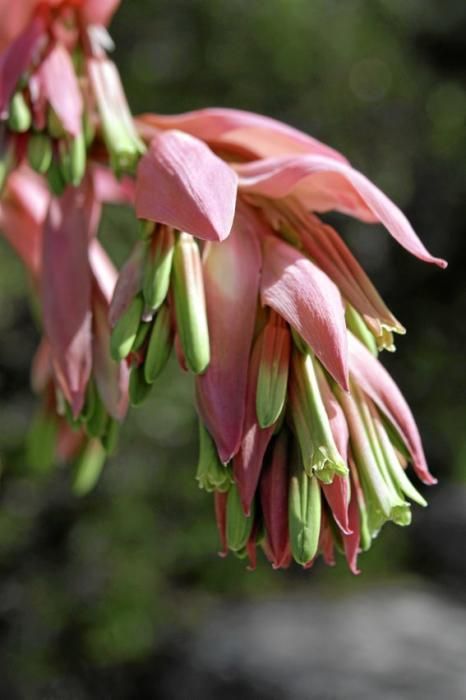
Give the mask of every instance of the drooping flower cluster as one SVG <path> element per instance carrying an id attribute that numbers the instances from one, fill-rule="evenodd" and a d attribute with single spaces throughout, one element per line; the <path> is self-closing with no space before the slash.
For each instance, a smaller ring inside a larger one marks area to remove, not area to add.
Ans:
<path id="1" fill-rule="evenodd" d="M 443 261 L 431 257 L 397 207 L 337 152 L 314 139 L 271 119 L 233 110 L 210 109 L 173 117 L 144 115 L 133 124 L 114 65 L 105 57 L 106 35 L 91 23 L 106 20 L 115 3 L 109 3 L 104 18 L 92 15 L 99 3 L 87 2 L 34 2 L 0 61 L 0 92 L 4 116 L 2 161 L 6 176 L 0 212 L 0 225 L 30 271 L 41 301 L 44 337 L 33 368 L 34 387 L 43 394 L 43 406 L 33 432 L 31 455 L 47 463 L 53 451 L 66 457 L 78 453 L 77 489 L 84 492 L 95 480 L 129 401 L 136 406 L 146 398 L 174 348 L 181 369 L 195 373 L 200 452 L 197 473 L 198 485 L 214 494 L 216 518 L 224 554 L 229 550 L 255 564 L 257 544 L 276 568 L 287 567 L 292 560 L 309 568 L 319 554 L 331 565 L 335 548 L 344 552 L 352 572 L 358 572 L 357 553 L 368 548 L 384 523 L 410 524 L 410 501 L 426 505 L 405 471 L 409 462 L 423 483 L 432 483 L 413 416 L 399 390 L 378 359 L 380 349 L 394 350 L 394 333 L 405 333 L 337 232 L 317 216 L 335 210 L 369 223 L 381 222 L 401 245 L 420 259 L 444 266 Z M 133 201 L 141 235 L 118 277 L 96 237 L 102 201 Z"/>

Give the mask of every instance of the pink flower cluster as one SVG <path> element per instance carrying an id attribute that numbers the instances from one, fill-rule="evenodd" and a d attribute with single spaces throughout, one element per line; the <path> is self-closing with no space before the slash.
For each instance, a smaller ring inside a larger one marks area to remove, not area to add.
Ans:
<path id="1" fill-rule="evenodd" d="M 297 130 L 266 117 L 229 109 L 208 109 L 175 116 L 144 115 L 133 121 L 115 65 L 105 55 L 111 42 L 104 28 L 118 2 L 76 1 L 25 2 L 12 11 L 3 0 L 6 19 L 0 35 L 0 186 L 0 228 L 25 264 L 40 303 L 43 338 L 33 364 L 33 387 L 43 398 L 30 438 L 30 460 L 43 464 L 59 459 L 76 459 L 75 488 L 83 494 L 95 483 L 107 454 L 115 448 L 117 431 L 130 403 L 138 406 L 148 395 L 174 348 L 181 369 L 194 373 L 200 436 L 197 475 L 199 486 L 214 493 L 216 518 L 224 554 L 229 550 L 255 564 L 258 544 L 275 568 L 287 567 L 292 560 L 309 568 L 319 554 L 332 565 L 335 548 L 342 551 L 355 574 L 359 551 L 367 549 L 386 521 L 406 526 L 411 520 L 411 502 L 426 505 L 407 473 L 408 464 L 425 485 L 436 482 L 428 471 L 418 430 L 406 401 L 377 357 L 382 349 L 394 350 L 394 333 L 405 333 L 339 234 L 318 216 L 334 210 L 368 223 L 381 223 L 399 244 L 422 261 L 446 265 L 429 254 L 400 210 L 341 154 Z M 96 235 L 103 204 L 112 200 L 130 204 L 140 222 L 140 237 L 118 276 Z"/>

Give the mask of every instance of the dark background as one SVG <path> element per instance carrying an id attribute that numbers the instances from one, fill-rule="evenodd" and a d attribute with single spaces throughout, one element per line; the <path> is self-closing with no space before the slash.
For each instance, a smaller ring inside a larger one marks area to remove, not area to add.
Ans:
<path id="1" fill-rule="evenodd" d="M 197 446 L 190 380 L 171 365 L 144 408 L 133 410 L 123 430 L 119 455 L 110 461 L 95 492 L 80 501 L 70 493 L 70 471 L 64 467 L 49 475 L 32 474 L 25 461 L 24 439 L 35 405 L 28 383 L 29 364 L 38 339 L 30 313 L 25 276 L 6 244 L 0 240 L 0 449 L 2 476 L 0 491 L 0 698 L 7 698 L 278 698 L 464 698 L 466 633 L 465 578 L 466 505 L 465 250 L 464 165 L 466 158 L 465 118 L 466 6 L 461 0 L 312 0 L 125 0 L 110 29 L 117 45 L 115 54 L 133 111 L 177 112 L 210 105 L 231 106 L 266 113 L 293 124 L 341 150 L 403 208 L 431 252 L 450 261 L 444 273 L 410 257 L 382 229 L 337 217 L 332 218 L 409 334 L 398 341 L 398 353 L 382 357 L 412 405 L 423 436 L 430 465 L 441 485 L 428 490 L 429 510 L 414 509 L 414 525 L 406 530 L 387 525 L 372 550 L 361 558 L 362 576 L 352 578 L 341 559 L 333 570 L 273 572 L 262 561 L 254 574 L 246 571 L 243 561 L 219 559 L 210 497 L 199 490 L 194 479 Z M 118 263 L 123 261 L 136 235 L 131 214 L 113 206 L 106 213 L 101 235 Z"/>

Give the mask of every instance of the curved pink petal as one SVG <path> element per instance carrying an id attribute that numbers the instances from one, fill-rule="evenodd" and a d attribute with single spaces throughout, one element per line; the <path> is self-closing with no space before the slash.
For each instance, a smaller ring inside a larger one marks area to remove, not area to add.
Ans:
<path id="1" fill-rule="evenodd" d="M 288 244 L 270 235 L 264 241 L 264 259 L 261 292 L 262 303 L 272 308 L 290 324 L 310 346 L 322 363 L 339 384 L 344 388 L 348 389 L 347 348 L 347 336 L 344 315 L 344 309 L 340 294 L 334 283 L 308 259 Z"/>
<path id="2" fill-rule="evenodd" d="M 93 296 L 93 336 L 92 340 L 93 362 L 93 373 L 99 394 L 109 414 L 117 420 L 121 420 L 126 413 L 128 406 L 129 369 L 126 362 L 115 362 L 111 357 L 109 350 L 111 333 L 108 319 L 109 303 L 97 288 Z"/>
<path id="3" fill-rule="evenodd" d="M 93 165 L 91 171 L 94 191 L 96 199 L 102 203 L 127 204 L 134 205 L 135 189 L 135 184 L 133 179 L 127 176 L 117 179 L 112 171 L 108 168 L 98 165 Z"/>
<path id="4" fill-rule="evenodd" d="M 362 389 L 392 422 L 399 431 L 411 454 L 414 468 L 419 478 L 426 484 L 434 484 L 437 480 L 429 473 L 418 429 L 410 409 L 396 384 L 383 366 L 350 332 L 349 335 L 350 372 Z"/>
<path id="5" fill-rule="evenodd" d="M 44 229 L 43 244 L 43 267 L 42 284 L 43 318 L 46 335 L 50 345 L 55 373 L 64 394 L 76 416 L 80 411 L 84 401 L 85 390 L 90 373 L 92 360 L 91 337 L 91 277 L 88 256 L 88 234 L 81 194 L 73 188 L 68 188 L 62 198 L 52 200 Z"/>
<path id="6" fill-rule="evenodd" d="M 171 129 L 181 130 L 213 145 L 249 151 L 251 156 L 260 158 L 293 153 L 312 153 L 325 155 L 346 162 L 344 156 L 325 144 L 292 127 L 272 118 L 241 110 L 224 108 L 208 108 L 177 115 L 164 115 L 150 114 L 142 115 L 136 120 L 144 133 L 144 126 L 162 130 Z"/>
<path id="7" fill-rule="evenodd" d="M 349 506 L 349 524 L 350 532 L 342 536 L 344 550 L 348 565 L 352 573 L 356 575 L 360 573 L 357 564 L 357 560 L 360 549 L 360 516 L 356 494 L 353 494 Z M 353 490 L 357 488 L 353 482 L 352 486 Z"/>
<path id="8" fill-rule="evenodd" d="M 39 68 L 40 79 L 45 96 L 62 123 L 64 129 L 70 134 L 74 136 L 78 135 L 81 130 L 81 121 L 83 109 L 83 101 L 79 86 L 70 55 L 62 45 L 57 43 L 49 53 Z"/>
<path id="9" fill-rule="evenodd" d="M 89 261 L 95 281 L 102 295 L 109 304 L 114 292 L 118 276 L 115 267 L 102 246 L 97 239 L 93 238 L 90 242 L 89 247 Z"/>
<path id="10" fill-rule="evenodd" d="M 134 247 L 130 256 L 120 270 L 111 301 L 109 315 L 109 322 L 112 327 L 116 324 L 118 320 L 130 305 L 135 295 L 141 290 L 144 258 L 144 244 L 139 240 Z"/>
<path id="11" fill-rule="evenodd" d="M 41 17 L 36 17 L 28 26 L 21 26 L 21 32 L 17 37 L 5 50 L 0 57 L 0 118 L 5 118 L 8 107 L 9 101 L 23 72 L 30 66 L 33 56 L 39 45 L 45 30 L 45 25 Z M 8 0 L 8 9 L 3 10 L 0 5 L 0 13 L 2 29 L 0 36 L 3 36 L 3 23 L 12 21 L 12 30 L 18 21 L 21 25 L 23 21 L 20 9 L 22 2 L 12 2 Z"/>
<path id="12" fill-rule="evenodd" d="M 236 215 L 231 236 L 222 243 L 211 243 L 206 246 L 203 258 L 203 269 L 210 342 L 211 360 L 205 373 L 197 377 L 196 382 L 199 409 L 208 429 L 215 441 L 222 461 L 227 462 L 238 451 L 242 437 L 246 400 L 247 374 L 256 313 L 261 262 L 260 250 L 255 231 L 255 213 L 242 207 Z"/>
<path id="13" fill-rule="evenodd" d="M 138 217 L 166 224 L 206 240 L 222 241 L 229 235 L 233 221 L 235 211 L 237 191 L 237 177 L 231 168 L 211 152 L 203 142 L 179 131 L 170 131 L 158 135 L 153 139 L 146 154 L 141 158 L 137 175 L 135 209 Z"/>
<path id="14" fill-rule="evenodd" d="M 308 208 L 320 212 L 335 210 L 354 216 L 364 221 L 382 223 L 399 244 L 421 260 L 446 267 L 446 262 L 429 254 L 404 215 L 393 202 L 362 174 L 346 163 L 322 156 L 306 156 L 272 158 L 252 163 L 235 166 L 239 176 L 239 186 L 242 191 L 272 198 L 282 198 L 292 193 Z"/>
<path id="15" fill-rule="evenodd" d="M 8 178 L 3 198 L 0 202 L 0 229 L 31 273 L 38 274 L 40 270 L 42 239 L 42 230 L 46 218 L 50 200 L 50 195 L 43 179 L 26 166 L 23 165 L 12 172 Z"/>

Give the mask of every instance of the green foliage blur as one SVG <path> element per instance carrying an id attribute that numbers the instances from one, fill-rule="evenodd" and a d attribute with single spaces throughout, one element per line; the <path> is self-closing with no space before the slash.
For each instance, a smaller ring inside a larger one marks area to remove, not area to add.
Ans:
<path id="1" fill-rule="evenodd" d="M 430 251 L 451 261 L 446 273 L 426 266 L 398 248 L 383 230 L 337 216 L 330 217 L 355 252 L 390 306 L 409 331 L 399 340 L 397 355 L 384 357 L 417 416 L 433 472 L 443 481 L 466 482 L 466 384 L 464 368 L 466 293 L 464 282 L 464 185 L 466 93 L 464 88 L 466 8 L 460 0 L 441 4 L 419 0 L 266 0 L 125 0 L 111 27 L 117 62 L 134 112 L 178 112 L 209 105 L 237 107 L 265 113 L 293 124 L 342 151 L 404 209 Z M 410 532 L 388 526 L 370 553 L 361 558 L 363 577 L 351 578 L 342 559 L 334 570 L 274 572 L 262 562 L 255 573 L 246 572 L 244 562 L 219 558 L 211 497 L 200 491 L 195 481 L 197 433 L 192 403 L 192 383 L 172 362 L 144 407 L 132 411 L 122 433 L 119 454 L 109 461 L 96 491 L 79 500 L 70 491 L 71 472 L 64 468 L 50 474 L 32 474 L 25 460 L 25 436 L 36 404 L 28 386 L 28 367 L 38 339 L 28 301 L 25 277 L 13 254 L 0 240 L 0 448 L 2 477 L 0 496 L 0 638 L 16 670 L 9 670 L 27 693 L 42 678 L 82 665 L 103 667 L 145 660 L 173 631 L 197 624 L 218 597 L 261 597 L 279 592 L 326 590 L 329 596 L 382 579 L 415 575 L 410 552 Z M 121 264 L 135 239 L 136 225 L 129 211 L 113 206 L 106 211 L 101 234 L 116 263 Z M 414 508 L 414 520 L 423 516 Z"/>

